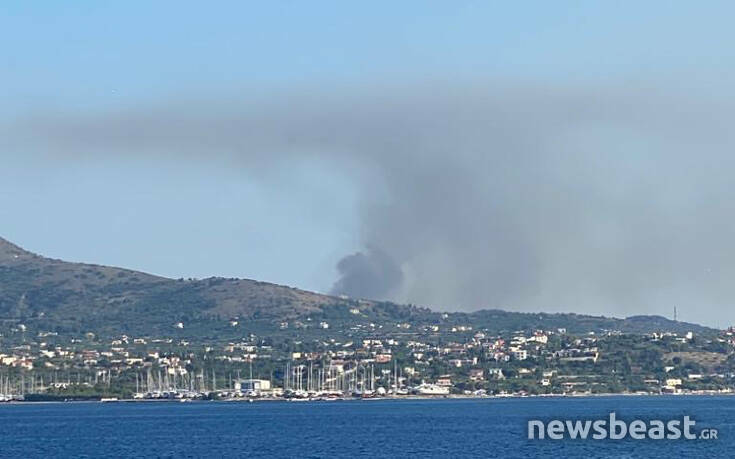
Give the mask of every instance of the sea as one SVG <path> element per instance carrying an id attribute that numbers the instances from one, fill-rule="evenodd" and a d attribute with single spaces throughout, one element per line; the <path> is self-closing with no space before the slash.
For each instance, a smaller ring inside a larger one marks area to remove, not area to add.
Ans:
<path id="1" fill-rule="evenodd" d="M 596 397 L 555 397 L 421 400 L 377 400 L 302 402 L 117 402 L 21 403 L 0 405 L 0 457 L 27 458 L 227 458 L 547 458 L 735 458 L 735 396 L 600 396 Z M 696 421 L 695 430 L 718 429 L 717 439 L 610 440 L 576 439 L 550 440 L 528 439 L 528 420 L 608 419 L 612 411 L 622 420 L 680 419 L 686 414 Z"/>

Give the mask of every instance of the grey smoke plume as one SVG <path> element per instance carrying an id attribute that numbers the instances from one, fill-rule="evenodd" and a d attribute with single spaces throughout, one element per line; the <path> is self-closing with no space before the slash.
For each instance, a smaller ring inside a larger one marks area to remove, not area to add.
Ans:
<path id="1" fill-rule="evenodd" d="M 729 126 L 735 104 L 729 91 L 714 98 L 671 91 L 608 87 L 574 89 L 521 86 L 424 86 L 271 95 L 268 99 L 235 99 L 219 103 L 186 101 L 92 116 L 31 117 L 6 128 L 6 137 L 22 147 L 75 158 L 102 155 L 163 155 L 174 161 L 195 159 L 235 164 L 255 178 L 274 168 L 290 168 L 313 162 L 328 171 L 347 176 L 360 191 L 361 240 L 366 247 L 379 247 L 385 257 L 372 250 L 343 259 L 335 289 L 359 296 L 386 295 L 396 300 L 456 309 L 499 307 L 520 310 L 567 310 L 608 314 L 669 313 L 676 303 L 681 311 L 705 311 L 711 318 L 730 305 L 735 293 L 735 189 L 732 185 L 735 131 Z"/>
<path id="2" fill-rule="evenodd" d="M 344 294 L 352 297 L 376 299 L 384 299 L 390 296 L 394 289 L 399 288 L 403 280 L 403 274 L 400 267 L 384 252 L 374 247 L 369 247 L 363 252 L 359 252 L 345 256 L 338 262 L 337 267 L 340 277 L 332 289 L 332 293 L 340 295 Z"/>

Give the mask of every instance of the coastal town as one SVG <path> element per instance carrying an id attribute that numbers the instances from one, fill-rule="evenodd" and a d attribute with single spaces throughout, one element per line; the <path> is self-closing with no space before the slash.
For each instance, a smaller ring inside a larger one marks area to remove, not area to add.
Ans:
<path id="1" fill-rule="evenodd" d="M 412 397 L 489 397 L 618 394 L 664 394 L 731 393 L 735 387 L 735 328 L 710 336 L 700 336 L 691 332 L 634 334 L 610 330 L 603 333 L 570 334 L 564 328 L 492 334 L 468 324 L 443 329 L 436 324 L 413 331 L 410 323 L 396 323 L 391 333 L 368 326 L 335 332 L 326 321 L 309 324 L 321 333 L 317 339 L 275 339 L 251 333 L 236 341 L 199 343 L 171 337 L 130 336 L 122 335 L 106 340 L 88 332 L 72 337 L 41 331 L 31 335 L 24 324 L 17 324 L 0 335 L 0 401 L 129 400 L 319 400 Z M 292 323 L 282 322 L 280 328 L 294 327 Z M 230 320 L 232 328 L 238 326 L 238 320 Z M 184 327 L 182 323 L 174 323 L 173 329 Z"/>
<path id="2" fill-rule="evenodd" d="M 571 313 L 527 312 L 481 309 L 470 312 L 441 312 L 417 305 L 314 293 L 282 285 L 237 278 L 169 279 L 118 268 L 69 262 L 41 257 L 0 238 L 0 307 L 0 401 L 140 400 L 319 400 L 412 397 L 488 397 L 615 394 L 660 394 L 731 393 L 735 387 L 735 330 L 720 330 L 688 322 L 653 315 L 619 318 Z"/>

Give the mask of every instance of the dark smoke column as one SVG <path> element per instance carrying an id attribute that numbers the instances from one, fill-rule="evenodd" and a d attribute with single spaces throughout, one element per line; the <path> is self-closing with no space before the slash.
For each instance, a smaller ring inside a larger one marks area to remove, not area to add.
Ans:
<path id="1" fill-rule="evenodd" d="M 331 294 L 344 295 L 356 298 L 378 299 L 386 299 L 403 283 L 403 272 L 397 264 L 387 253 L 373 246 L 368 246 L 366 250 L 345 256 L 338 262 L 337 267 L 340 277 L 332 287 Z"/>

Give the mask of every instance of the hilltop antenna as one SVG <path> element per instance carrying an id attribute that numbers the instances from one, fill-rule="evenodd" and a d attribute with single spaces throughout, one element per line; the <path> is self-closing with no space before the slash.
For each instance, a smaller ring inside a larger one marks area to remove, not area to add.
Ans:
<path id="1" fill-rule="evenodd" d="M 677 317 L 677 309 L 675 305 L 674 308 L 674 321 L 676 322 L 678 320 Z"/>

